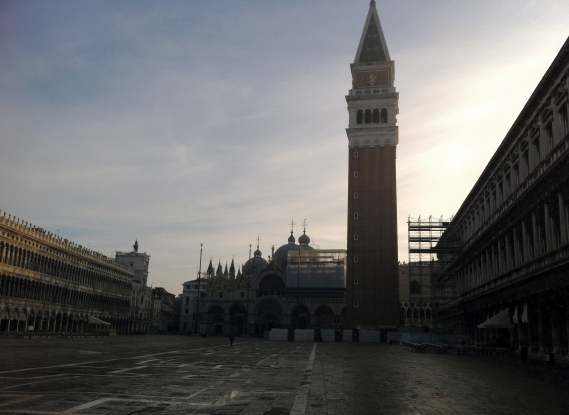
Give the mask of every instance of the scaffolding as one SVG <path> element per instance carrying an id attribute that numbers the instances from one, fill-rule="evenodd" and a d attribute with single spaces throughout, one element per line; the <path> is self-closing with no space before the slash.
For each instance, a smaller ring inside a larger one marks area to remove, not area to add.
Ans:
<path id="1" fill-rule="evenodd" d="M 433 313 L 432 331 L 444 332 L 448 330 L 444 317 L 453 311 L 448 306 L 456 296 L 453 274 L 449 269 L 461 249 L 461 242 L 459 237 L 453 230 L 452 219 L 434 218 L 430 216 L 426 219 L 422 219 L 419 215 L 418 219 L 408 217 L 409 272 L 410 280 L 418 281 L 421 287 L 430 286 L 430 302 Z M 412 286 L 410 294 L 412 296 Z"/>

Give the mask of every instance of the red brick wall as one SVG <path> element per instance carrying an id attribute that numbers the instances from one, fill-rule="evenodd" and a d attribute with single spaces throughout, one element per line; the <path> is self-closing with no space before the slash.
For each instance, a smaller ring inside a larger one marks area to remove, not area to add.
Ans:
<path id="1" fill-rule="evenodd" d="M 348 233 L 347 238 L 347 327 L 352 328 L 356 326 L 398 325 L 399 315 L 397 236 L 396 167 L 396 146 L 379 147 L 350 147 L 349 154 Z M 358 192 L 358 198 L 354 199 L 354 192 Z M 358 256 L 358 263 L 354 262 L 354 256 Z M 358 285 L 354 284 L 354 278 L 358 278 Z M 354 219 L 354 213 L 358 213 L 358 219 Z M 358 234 L 358 240 L 354 240 L 354 234 Z M 358 307 L 353 306 L 357 299 Z M 357 170 L 358 178 L 353 176 Z"/>

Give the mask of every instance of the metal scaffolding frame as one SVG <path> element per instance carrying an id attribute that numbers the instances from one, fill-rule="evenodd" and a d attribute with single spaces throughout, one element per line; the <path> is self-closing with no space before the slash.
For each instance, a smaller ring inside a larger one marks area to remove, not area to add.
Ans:
<path id="1" fill-rule="evenodd" d="M 461 240 L 453 231 L 452 219 L 434 218 L 430 216 L 426 219 L 416 218 L 408 217 L 409 274 L 418 278 L 422 282 L 424 278 L 428 278 L 431 284 L 433 318 L 432 331 L 446 332 L 448 328 L 444 322 L 444 317 L 452 312 L 447 303 L 455 298 L 456 293 L 454 284 L 453 273 L 449 271 L 449 267 L 454 261 L 456 256 L 461 250 Z"/>

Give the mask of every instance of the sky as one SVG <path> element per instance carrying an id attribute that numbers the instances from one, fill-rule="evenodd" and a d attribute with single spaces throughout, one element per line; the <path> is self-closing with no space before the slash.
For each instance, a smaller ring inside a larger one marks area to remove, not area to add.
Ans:
<path id="1" fill-rule="evenodd" d="M 113 258 L 115 251 L 130 251 L 137 238 L 141 251 L 150 254 L 149 283 L 178 295 L 184 282 L 196 277 L 203 243 L 202 267 L 235 259 L 236 268 L 248 260 L 250 243 L 255 250 L 258 236 L 263 257 L 287 242 L 293 217 L 298 238 L 304 219 L 314 246 L 323 249 L 346 249 L 347 211 L 348 116 L 345 97 L 351 86 L 350 64 L 354 59 L 370 4 L 367 0 L 207 1 L 5 1 L 0 3 L 0 210 Z M 451 217 L 462 203 L 568 36 L 567 0 L 523 1 L 379 0 L 376 5 L 391 57 L 395 62 L 395 85 L 399 94 L 397 168 L 399 261 L 408 261 L 407 217 Z"/>

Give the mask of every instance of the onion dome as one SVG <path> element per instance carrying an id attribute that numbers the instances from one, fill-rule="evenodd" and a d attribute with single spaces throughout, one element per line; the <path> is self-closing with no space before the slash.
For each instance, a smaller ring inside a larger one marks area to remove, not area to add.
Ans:
<path id="1" fill-rule="evenodd" d="M 306 234 L 305 230 L 304 229 L 303 236 L 302 234 L 299 238 L 299 244 L 302 246 L 306 246 L 310 243 L 310 239 Z"/>
<path id="2" fill-rule="evenodd" d="M 289 238 L 288 239 L 288 243 L 291 244 L 295 244 L 295 237 L 293 236 L 293 232 L 291 229 L 291 234 Z"/>
<path id="3" fill-rule="evenodd" d="M 262 256 L 262 252 L 259 249 L 259 247 L 256 248 L 258 249 L 254 251 L 254 257 L 260 257 Z"/>

